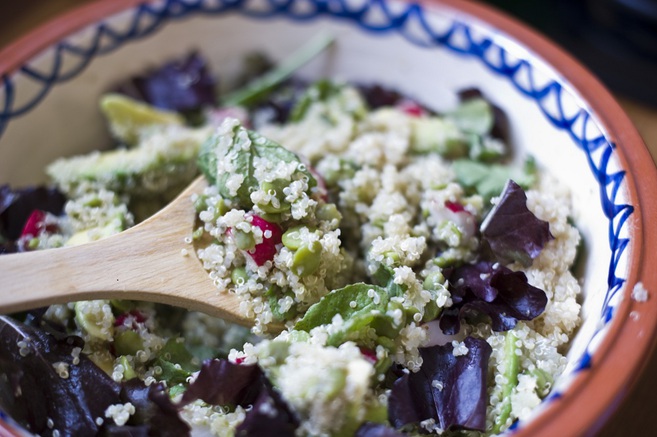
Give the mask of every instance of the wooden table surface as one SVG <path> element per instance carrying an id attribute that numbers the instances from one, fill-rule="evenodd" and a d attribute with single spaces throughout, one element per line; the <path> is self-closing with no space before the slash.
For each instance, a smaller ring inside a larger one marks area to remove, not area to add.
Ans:
<path id="1" fill-rule="evenodd" d="M 657 421 L 655 417 L 657 413 L 657 352 L 650 359 L 645 372 L 614 415 L 609 420 L 602 431 L 597 435 L 601 437 L 638 436 L 657 436 Z M 83 4 L 93 1 L 112 1 L 105 0 L 0 0 L 0 48 L 44 22 L 62 12 Z M 644 105 L 622 96 L 617 96 L 619 101 L 635 124 L 650 149 L 653 159 L 657 159 L 657 108 Z"/>

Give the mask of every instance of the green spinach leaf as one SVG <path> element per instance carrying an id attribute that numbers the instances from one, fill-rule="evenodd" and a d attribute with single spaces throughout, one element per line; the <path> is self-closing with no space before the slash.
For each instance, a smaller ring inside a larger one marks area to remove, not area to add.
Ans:
<path id="1" fill-rule="evenodd" d="M 356 283 L 333 291 L 324 297 L 317 303 L 310 307 L 304 316 L 295 326 L 295 330 L 308 331 L 320 325 L 331 324 L 336 315 L 340 315 L 343 320 L 332 332 L 327 341 L 327 345 L 338 346 L 347 341 L 353 341 L 362 346 L 373 349 L 380 344 L 391 347 L 393 339 L 398 335 L 401 328 L 404 324 L 405 312 L 401 313 L 402 320 L 396 320 L 389 312 L 398 305 L 390 301 L 391 296 L 389 290 L 380 286 L 362 283 Z"/>
<path id="2" fill-rule="evenodd" d="M 220 131 L 209 139 L 202 145 L 199 157 L 199 167 L 209 181 L 217 186 L 221 195 L 225 198 L 237 201 L 240 207 L 244 209 L 250 209 L 253 205 L 250 195 L 253 191 L 259 189 L 261 182 L 256 178 L 255 160 L 260 158 L 274 165 L 280 162 L 299 164 L 297 170 L 292 177 L 296 179 L 307 178 L 309 190 L 317 185 L 317 181 L 310 172 L 302 163 L 299 157 L 277 143 L 243 127 L 237 120 L 232 120 L 232 126 L 224 125 Z"/>

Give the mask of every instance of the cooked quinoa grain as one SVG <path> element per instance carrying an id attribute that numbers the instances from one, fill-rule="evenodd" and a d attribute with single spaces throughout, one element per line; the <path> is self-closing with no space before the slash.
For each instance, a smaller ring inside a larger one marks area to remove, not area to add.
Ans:
<path id="1" fill-rule="evenodd" d="M 456 109 L 441 116 L 404 97 L 379 108 L 367 102 L 365 88 L 322 80 L 302 90 L 279 90 L 276 98 L 292 98 L 289 119 L 275 124 L 268 108 L 208 108 L 206 123 L 194 128 L 181 125 L 183 117 L 117 96 L 125 112 L 147 119 L 121 126 L 111 117 L 112 131 L 131 147 L 58 160 L 47 171 L 67 199 L 62 216 L 44 214 L 41 233 L 21 237 L 20 246 L 29 250 L 80 244 L 113 235 L 143 220 L 167 202 L 200 171 L 210 184 L 190 200 L 199 220 L 181 244 L 180 258 L 198 258 L 219 293 L 233 293 L 240 301 L 239 310 L 254 322 L 251 330 L 199 313 L 147 302 L 96 300 L 49 306 L 42 319 L 79 338 L 49 365 L 58 379 L 71 380 L 91 361 L 117 392 L 136 386 L 161 406 L 171 402 L 180 422 L 216 436 L 255 435 L 263 428 L 276 435 L 351 436 L 364 424 L 397 428 L 404 435 L 486 436 L 502 433 L 515 422 L 529 419 L 566 367 L 568 346 L 580 323 L 579 282 L 572 272 L 580 247 L 580 234 L 570 220 L 572 209 L 569 191 L 528 159 L 523 167 L 511 166 L 504 138 L 493 137 L 494 110 L 480 95 L 464 101 Z M 93 423 L 100 429 L 142 422 L 141 404 L 122 397 L 95 413 Z M 37 345 L 26 335 L 15 342 L 14 353 L 23 360 L 35 356 Z M 632 295 L 639 303 L 648 299 L 648 292 L 638 283 Z M 457 383 L 460 377 L 467 378 L 467 388 Z"/>

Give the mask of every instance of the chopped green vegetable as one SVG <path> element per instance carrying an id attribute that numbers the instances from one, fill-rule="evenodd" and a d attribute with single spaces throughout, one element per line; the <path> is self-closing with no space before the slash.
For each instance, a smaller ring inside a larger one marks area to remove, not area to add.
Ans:
<path id="1" fill-rule="evenodd" d="M 282 242 L 284 246 L 292 250 L 296 250 L 300 248 L 303 242 L 300 235 L 301 230 L 303 226 L 296 226 L 290 228 L 286 231 L 284 233 L 282 237 Z"/>
<path id="2" fill-rule="evenodd" d="M 135 355 L 140 350 L 144 349 L 143 341 L 139 332 L 129 329 L 128 329 L 118 333 L 114 336 L 114 348 L 117 355 Z"/>
<path id="3" fill-rule="evenodd" d="M 334 203 L 326 203 L 318 206 L 315 213 L 317 219 L 323 221 L 327 221 L 338 220 L 338 223 L 342 219 L 342 215 Z"/>
<path id="4" fill-rule="evenodd" d="M 128 149 L 117 149 L 104 152 L 95 152 L 85 155 L 59 159 L 48 166 L 47 172 L 61 191 L 69 195 L 76 193 L 76 188 L 88 181 L 96 183 L 108 190 L 121 194 L 150 196 L 166 193 L 173 188 L 181 187 L 189 183 L 197 173 L 196 158 L 201 144 L 211 132 L 210 128 L 191 129 L 183 127 L 176 127 L 172 130 L 165 128 L 144 139 L 135 147 Z"/>
<path id="5" fill-rule="evenodd" d="M 136 144 L 139 140 L 141 130 L 156 125 L 165 125 L 169 124 L 182 125 L 185 119 L 179 114 L 175 112 L 158 109 L 152 106 L 123 95 L 111 93 L 101 97 L 100 106 L 101 110 L 107 119 L 112 134 L 119 140 L 127 144 L 132 145 Z"/>
<path id="6" fill-rule="evenodd" d="M 281 322 L 289 319 L 293 317 L 298 313 L 295 304 L 288 308 L 283 309 L 281 303 L 285 297 L 293 298 L 293 294 L 289 292 L 283 292 L 280 287 L 274 285 L 269 288 L 265 294 L 268 300 L 269 305 L 273 315 L 274 319 Z"/>
<path id="7" fill-rule="evenodd" d="M 524 189 L 530 189 L 536 182 L 536 170 L 533 159 L 529 158 L 526 162 L 524 168 L 518 168 L 505 165 L 493 164 L 486 164 L 466 159 L 457 160 L 452 164 L 458 181 L 467 188 L 473 189 L 486 200 L 490 199 L 501 194 L 506 184 L 507 180 L 512 179 Z"/>
<path id="8" fill-rule="evenodd" d="M 467 156 L 469 144 L 465 135 L 451 120 L 437 117 L 421 117 L 412 119 L 411 132 L 411 150 L 416 153 L 437 153 L 446 158 L 450 159 L 454 159 Z"/>
<path id="9" fill-rule="evenodd" d="M 518 348 L 516 344 L 517 338 L 512 330 L 506 332 L 505 337 L 505 346 L 504 350 L 505 368 L 504 375 L 506 379 L 502 394 L 502 401 L 504 404 L 501 409 L 499 415 L 495 420 L 493 429 L 493 433 L 497 434 L 507 427 L 507 420 L 509 419 L 512 407 L 511 402 L 511 395 L 518 383 L 519 364 L 519 355 L 515 352 Z"/>
<path id="10" fill-rule="evenodd" d="M 536 368 L 529 374 L 536 379 L 536 394 L 542 399 L 546 397 L 549 392 L 551 388 L 554 381 L 552 377 L 549 373 L 538 368 Z"/>
<path id="11" fill-rule="evenodd" d="M 95 300 L 91 301 L 82 301 L 76 302 L 74 307 L 75 313 L 75 319 L 77 326 L 93 338 L 107 341 L 112 340 L 114 331 L 114 316 L 111 311 L 109 301 L 105 300 Z"/>
<path id="12" fill-rule="evenodd" d="M 493 126 L 494 119 L 493 110 L 490 104 L 482 98 L 472 98 L 464 101 L 454 110 L 446 114 L 446 117 L 453 121 L 456 126 L 462 131 L 476 134 L 480 136 L 484 136 L 490 132 Z"/>
<path id="13" fill-rule="evenodd" d="M 136 377 L 137 375 L 132 365 L 126 356 L 121 356 L 119 360 L 119 361 L 122 367 L 123 365 L 123 379 L 125 380 L 129 380 Z"/>

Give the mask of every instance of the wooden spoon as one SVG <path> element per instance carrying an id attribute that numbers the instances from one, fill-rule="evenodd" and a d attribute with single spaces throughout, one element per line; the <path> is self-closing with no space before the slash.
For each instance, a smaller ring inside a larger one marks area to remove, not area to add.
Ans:
<path id="1" fill-rule="evenodd" d="M 216 288 L 189 241 L 195 226 L 196 212 L 190 198 L 193 193 L 201 193 L 207 184 L 203 177 L 199 177 L 172 202 L 158 213 L 136 226 L 110 237 L 78 246 L 51 249 L 0 256 L 0 313 L 9 313 L 71 301 L 97 299 L 119 299 L 152 301 L 204 312 L 244 326 L 252 326 L 254 322 L 240 314 L 238 297 Z"/>

